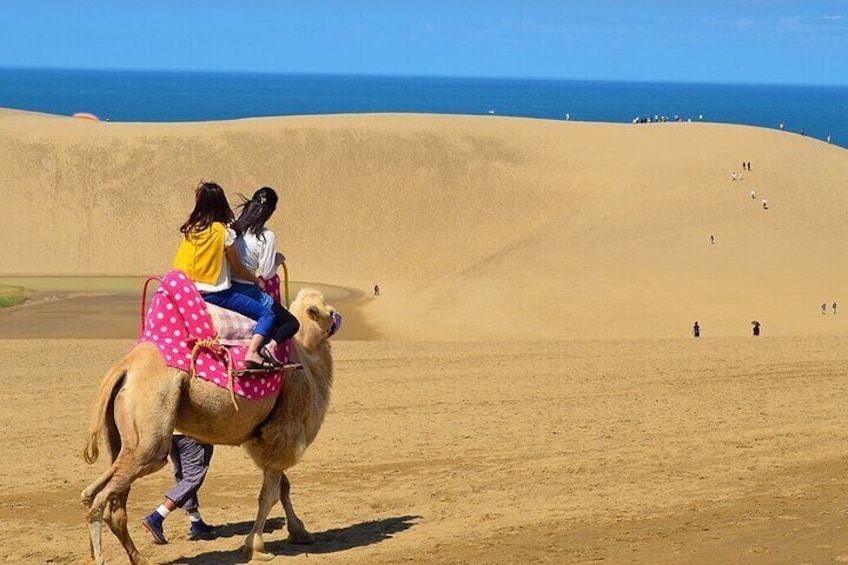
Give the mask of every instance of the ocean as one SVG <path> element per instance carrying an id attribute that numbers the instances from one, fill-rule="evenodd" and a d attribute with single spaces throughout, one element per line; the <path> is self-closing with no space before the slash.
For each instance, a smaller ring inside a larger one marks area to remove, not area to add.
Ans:
<path id="1" fill-rule="evenodd" d="M 742 124 L 776 128 L 784 122 L 786 130 L 825 140 L 830 134 L 833 143 L 848 148 L 848 87 L 771 85 L 461 78 L 284 74 L 8 69 L 0 69 L 0 107 L 67 115 L 77 112 L 91 112 L 103 119 L 124 122 L 157 122 L 221 120 L 264 116 L 387 112 L 517 116 L 530 118 L 630 123 L 636 118 L 662 116 L 674 119 Z"/>

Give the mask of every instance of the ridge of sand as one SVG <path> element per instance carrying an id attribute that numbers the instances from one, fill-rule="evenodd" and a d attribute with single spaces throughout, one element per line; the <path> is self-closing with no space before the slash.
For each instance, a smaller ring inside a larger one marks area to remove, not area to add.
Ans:
<path id="1" fill-rule="evenodd" d="M 848 327 L 818 313 L 821 302 L 839 302 L 848 248 L 848 227 L 842 218 L 848 195 L 840 186 L 848 175 L 848 151 L 802 136 L 754 127 L 704 123 L 606 124 L 495 117 L 415 115 L 347 115 L 248 119 L 226 122 L 167 124 L 100 123 L 22 112 L 0 112 L 0 188 L 4 203 L 0 273 L 140 274 L 160 272 L 170 264 L 180 225 L 191 206 L 193 189 L 200 179 L 216 179 L 232 199 L 266 184 L 279 189 L 282 203 L 270 226 L 277 231 L 294 277 L 367 290 L 379 282 L 384 295 L 363 305 L 364 317 L 387 339 L 465 340 L 664 336 L 683 335 L 697 318 L 709 335 L 743 335 L 752 319 L 762 320 L 766 332 L 780 334 L 844 333 Z M 744 159 L 754 165 L 743 181 L 729 180 Z M 768 198 L 771 210 L 761 210 L 760 198 Z"/>

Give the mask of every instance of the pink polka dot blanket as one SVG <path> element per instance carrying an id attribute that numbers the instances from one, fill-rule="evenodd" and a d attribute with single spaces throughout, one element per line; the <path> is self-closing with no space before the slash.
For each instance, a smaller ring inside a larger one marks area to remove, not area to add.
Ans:
<path id="1" fill-rule="evenodd" d="M 254 401 L 279 392 L 283 377 L 283 372 L 261 372 L 241 373 L 245 368 L 244 358 L 255 321 L 234 312 L 206 303 L 194 284 L 182 271 L 172 270 L 162 280 L 154 278 L 148 280 L 160 280 L 160 284 L 142 321 L 142 332 L 137 343 L 149 342 L 156 346 L 167 366 L 188 372 L 192 375 L 222 387 L 230 389 L 231 393 Z M 268 292 L 279 302 L 279 277 L 275 277 L 268 282 Z M 291 345 L 288 341 L 277 350 L 279 359 L 288 359 Z"/>

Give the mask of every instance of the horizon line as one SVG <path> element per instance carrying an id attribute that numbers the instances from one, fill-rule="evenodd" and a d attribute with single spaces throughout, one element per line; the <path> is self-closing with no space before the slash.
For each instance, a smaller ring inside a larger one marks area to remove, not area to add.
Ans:
<path id="1" fill-rule="evenodd" d="M 614 78 L 585 78 L 540 76 L 473 75 L 451 74 L 418 74 L 364 73 L 333 71 L 320 71 L 260 70 L 155 68 L 105 67 L 68 67 L 48 66 L 0 65 L 0 71 L 51 71 L 120 73 L 127 72 L 156 74 L 161 73 L 243 75 L 339 77 L 406 78 L 415 79 L 445 79 L 468 80 L 504 80 L 550 82 L 632 83 L 637 84 L 682 84 L 744 86 L 818 87 L 833 88 L 848 88 L 848 83 L 817 83 L 714 81 L 702 79 L 666 79 L 656 78 L 652 79 Z"/>

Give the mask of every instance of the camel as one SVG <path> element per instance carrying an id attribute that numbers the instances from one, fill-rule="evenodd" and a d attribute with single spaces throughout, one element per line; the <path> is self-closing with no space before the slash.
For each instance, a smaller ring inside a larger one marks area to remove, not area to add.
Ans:
<path id="1" fill-rule="evenodd" d="M 102 551 L 102 525 L 104 520 L 122 544 L 132 565 L 148 563 L 135 546 L 128 531 L 126 503 L 132 483 L 139 478 L 157 471 L 166 465 L 174 427 L 201 442 L 219 445 L 242 445 L 264 474 L 255 524 L 245 540 L 244 551 L 248 559 L 268 560 L 274 557 L 265 552 L 262 534 L 268 515 L 277 501 L 281 501 L 285 511 L 289 540 L 294 543 L 311 543 L 314 539 L 293 509 L 290 496 L 290 483 L 284 472 L 297 463 L 320 429 L 329 404 L 333 375 L 331 348 L 328 340 L 338 322 L 336 311 L 325 303 L 323 295 L 315 290 L 305 289 L 300 291 L 290 310 L 302 324 L 295 338 L 295 348 L 304 370 L 287 373 L 279 394 L 252 401 L 235 396 L 235 405 L 228 390 L 165 365 L 156 347 L 148 343 L 139 344 L 104 376 L 97 395 L 89 427 L 84 459 L 91 465 L 98 459 L 101 434 L 111 458 L 110 467 L 81 493 L 86 508 L 92 561 L 97 565 L 106 563 Z"/>

